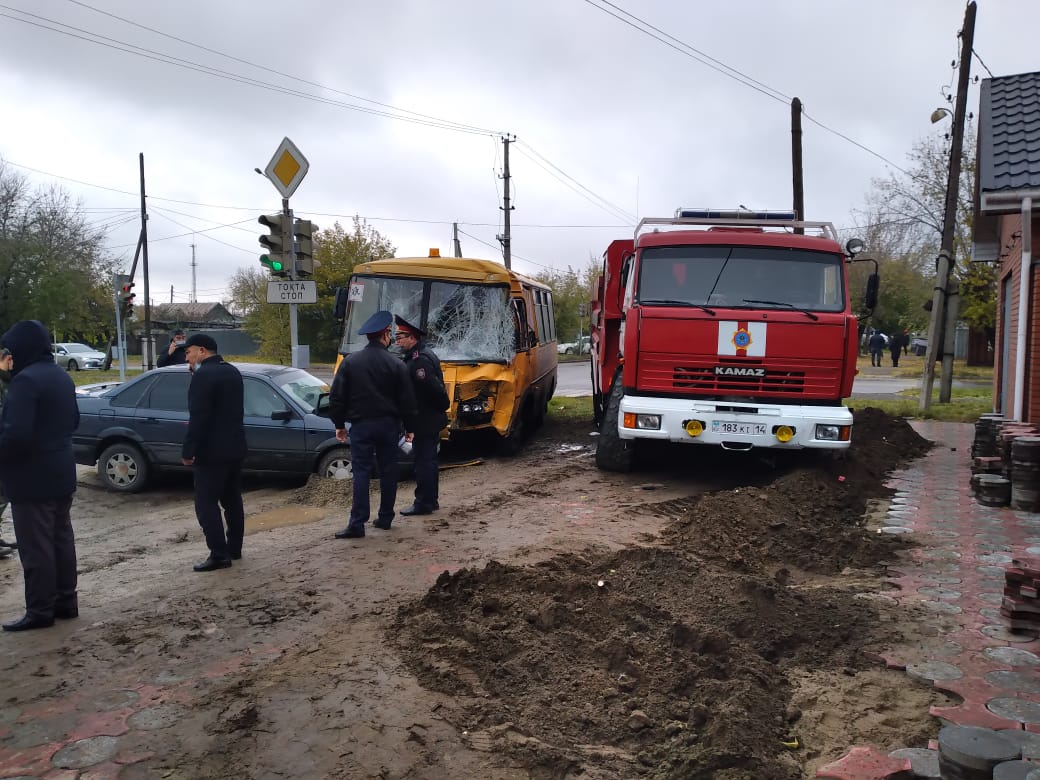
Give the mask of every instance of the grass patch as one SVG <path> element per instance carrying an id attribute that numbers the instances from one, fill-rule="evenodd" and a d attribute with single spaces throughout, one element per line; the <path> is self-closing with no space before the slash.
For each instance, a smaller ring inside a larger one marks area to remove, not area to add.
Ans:
<path id="1" fill-rule="evenodd" d="M 548 414 L 550 418 L 563 421 L 591 421 L 593 417 L 592 399 L 590 395 L 581 397 L 555 397 L 550 400 Z"/>

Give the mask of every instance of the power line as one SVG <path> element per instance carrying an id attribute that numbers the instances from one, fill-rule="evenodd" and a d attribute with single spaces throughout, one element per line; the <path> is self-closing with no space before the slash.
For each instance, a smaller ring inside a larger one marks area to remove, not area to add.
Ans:
<path id="1" fill-rule="evenodd" d="M 621 218 L 632 223 L 636 221 L 635 217 L 628 212 L 603 198 L 582 184 L 555 165 L 525 142 L 517 140 L 517 150 L 523 154 L 567 186 L 574 190 L 598 207 L 617 218 Z M 530 152 L 529 155 L 524 149 Z"/>
<path id="2" fill-rule="evenodd" d="M 414 116 L 407 116 L 340 101 L 234 73 L 122 41 L 16 8 L 0 4 L 0 8 L 32 18 L 26 19 L 0 12 L 0 17 L 6 18 L 97 45 L 177 67 L 251 86 L 301 98 L 333 106 L 432 127 L 466 133 L 482 135 L 494 134 L 494 131 L 465 125 L 448 120 L 434 119 L 430 120 Z"/>

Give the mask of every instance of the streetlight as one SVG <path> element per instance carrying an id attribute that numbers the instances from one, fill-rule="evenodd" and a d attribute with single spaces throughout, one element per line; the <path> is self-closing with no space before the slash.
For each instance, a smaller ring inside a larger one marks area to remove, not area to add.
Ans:
<path id="1" fill-rule="evenodd" d="M 937 123 L 947 116 L 953 117 L 953 113 L 948 109 L 940 107 L 935 109 L 930 116 L 931 123 L 933 124 Z"/>

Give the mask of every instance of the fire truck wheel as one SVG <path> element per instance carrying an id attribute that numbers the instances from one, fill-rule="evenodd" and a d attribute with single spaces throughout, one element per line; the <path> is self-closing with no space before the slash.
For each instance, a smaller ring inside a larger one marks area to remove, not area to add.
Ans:
<path id="1" fill-rule="evenodd" d="M 635 453 L 635 441 L 621 439 L 618 433 L 618 420 L 620 404 L 623 394 L 620 375 L 614 381 L 601 424 L 596 451 L 596 464 L 602 470 L 618 472 L 629 472 L 633 469 Z"/>

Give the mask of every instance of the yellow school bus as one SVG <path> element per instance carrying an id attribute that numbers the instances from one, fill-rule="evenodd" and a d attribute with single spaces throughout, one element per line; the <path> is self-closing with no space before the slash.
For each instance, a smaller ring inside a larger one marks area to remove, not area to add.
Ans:
<path id="1" fill-rule="evenodd" d="M 466 258 L 443 258 L 433 249 L 428 257 L 384 259 L 356 265 L 348 286 L 338 291 L 336 312 L 344 321 L 337 365 L 342 357 L 366 346 L 368 337 L 357 335 L 358 328 L 377 310 L 387 310 L 426 330 L 426 342 L 440 358 L 451 406 L 444 438 L 470 431 L 494 429 L 505 452 L 517 450 L 526 434 L 542 423 L 557 382 L 557 355 L 552 291 L 544 284 L 514 272 L 493 261 Z"/>

